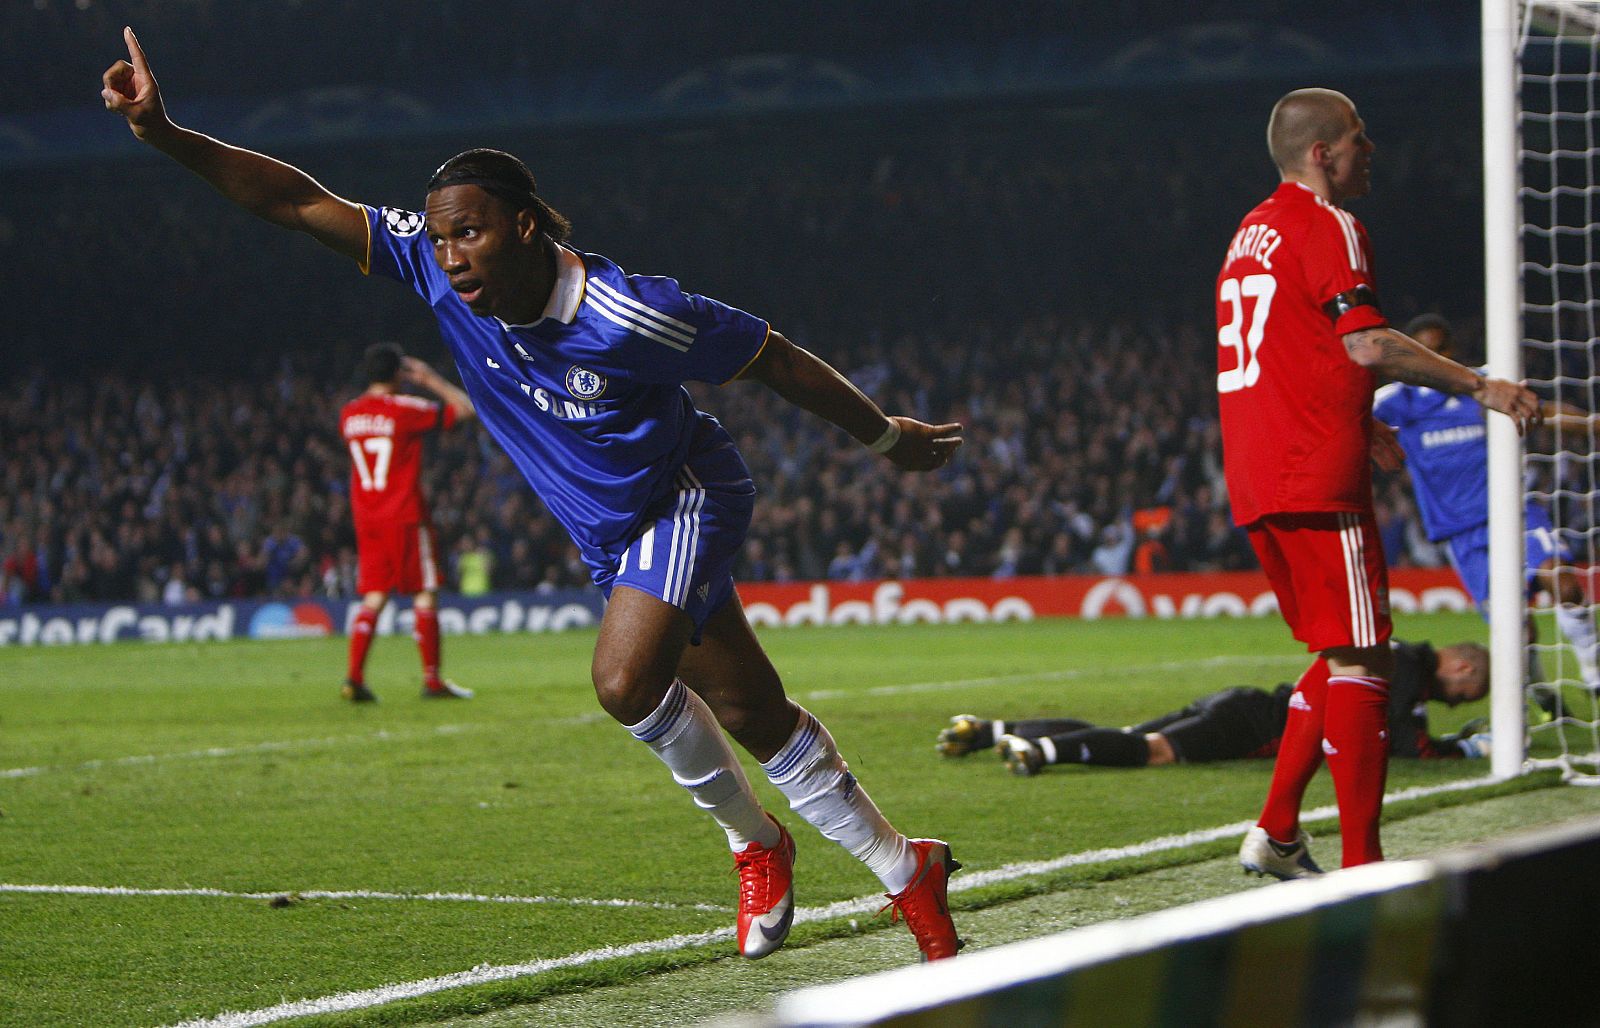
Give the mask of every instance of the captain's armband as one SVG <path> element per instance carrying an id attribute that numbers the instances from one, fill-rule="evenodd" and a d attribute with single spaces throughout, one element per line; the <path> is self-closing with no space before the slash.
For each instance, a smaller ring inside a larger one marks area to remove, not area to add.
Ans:
<path id="1" fill-rule="evenodd" d="M 1376 292 L 1372 287 L 1363 284 L 1341 293 L 1322 305 L 1322 309 L 1332 322 L 1338 322 L 1341 317 L 1353 309 L 1364 306 L 1370 307 L 1381 315 L 1381 310 Z"/>

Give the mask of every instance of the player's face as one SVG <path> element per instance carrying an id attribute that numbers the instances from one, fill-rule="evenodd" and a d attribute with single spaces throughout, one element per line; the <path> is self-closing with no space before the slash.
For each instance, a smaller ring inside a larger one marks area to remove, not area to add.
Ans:
<path id="1" fill-rule="evenodd" d="M 1431 351 L 1449 357 L 1453 349 L 1449 335 L 1444 330 L 1434 327 L 1420 329 L 1413 337 Z"/>
<path id="2" fill-rule="evenodd" d="M 529 270 L 540 250 L 537 233 L 525 233 L 518 217 L 509 206 L 476 185 L 452 185 L 427 194 L 426 229 L 437 265 L 449 278 L 451 287 L 474 314 L 485 317 L 493 315 L 517 324 L 536 319 L 544 299 L 528 295 Z"/>
<path id="3" fill-rule="evenodd" d="M 1443 687 L 1439 698 L 1448 706 L 1452 707 L 1481 700 L 1487 695 L 1488 687 L 1485 675 L 1475 670 L 1473 663 L 1462 657 L 1452 655 L 1448 657 L 1441 657 L 1438 677 Z"/>
<path id="4" fill-rule="evenodd" d="M 1348 111 L 1348 125 L 1343 135 L 1329 147 L 1326 166 L 1333 195 L 1331 199 L 1337 201 L 1365 196 L 1370 190 L 1371 159 L 1375 146 L 1366 134 L 1364 123 L 1351 107 Z"/>

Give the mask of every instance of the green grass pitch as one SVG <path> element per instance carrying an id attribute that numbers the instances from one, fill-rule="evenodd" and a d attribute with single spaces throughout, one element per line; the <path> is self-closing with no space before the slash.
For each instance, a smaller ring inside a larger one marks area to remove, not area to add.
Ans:
<path id="1" fill-rule="evenodd" d="M 723 838 L 649 753 L 599 712 L 587 680 L 592 633 L 446 639 L 446 669 L 479 697 L 463 704 L 419 700 L 414 646 L 401 637 L 376 642 L 369 679 L 383 702 L 358 708 L 339 701 L 344 641 L 0 649 L 0 1024 L 158 1025 L 431 978 L 486 965 L 516 965 L 728 928 L 736 888 Z M 1014 779 L 988 754 L 947 762 L 932 752 L 933 735 L 955 713 L 1016 717 L 1060 713 L 1118 725 L 1156 715 L 1217 687 L 1291 680 L 1307 661 L 1276 619 L 1174 622 L 1132 621 L 773 630 L 763 636 L 793 695 L 827 723 L 860 780 L 903 831 L 947 838 L 970 873 L 1226 825 L 1257 813 L 1270 769 L 1267 762 L 1129 771 L 1052 769 L 1036 780 Z M 726 940 L 601 959 L 317 1018 L 322 1023 L 428 1023 L 504 1007 L 495 1023 L 541 1023 L 539 998 L 599 996 L 649 970 L 667 991 L 675 975 L 724 975 L 727 1010 L 740 1010 L 741 965 Z M 1074 892 L 1110 881 L 1147 882 L 1143 906 L 1175 905 L 1191 898 L 1171 877 L 1226 856 L 1236 843 L 1224 840 L 1012 878 L 954 896 L 954 906 L 977 926 L 985 910 L 1052 897 L 1070 908 Z M 809 950 L 839 953 L 840 974 L 915 960 L 911 938 L 866 913 L 801 923 L 781 959 L 803 966 Z M 853 860 L 797 820 L 757 772 L 761 796 L 796 831 L 798 904 L 804 909 L 872 895 L 877 883 Z M 1390 791 L 1486 774 L 1486 762 L 1395 763 Z M 1405 618 L 1398 634 L 1442 642 L 1484 637 L 1482 622 L 1459 614 Z M 1391 817 L 1486 802 L 1499 788 L 1399 805 Z M 1447 846 L 1493 829 L 1467 817 L 1407 845 Z M 79 886 L 223 893 L 164 895 L 17 891 L 16 886 Z M 1488 710 L 1434 711 L 1438 732 Z M 442 893 L 533 899 L 526 903 L 416 897 Z M 1331 804 L 1331 783 L 1321 775 L 1307 802 Z M 1337 863 L 1336 840 L 1318 845 L 1323 863 Z M 1510 785 L 1512 791 L 1549 785 L 1548 775 Z M 598 1009 L 592 1023 L 625 1022 Z M 976 931 L 975 947 L 1001 941 Z"/>

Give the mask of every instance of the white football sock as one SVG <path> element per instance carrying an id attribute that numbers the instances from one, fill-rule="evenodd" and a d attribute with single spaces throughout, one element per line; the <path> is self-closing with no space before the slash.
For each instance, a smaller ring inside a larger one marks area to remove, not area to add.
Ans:
<path id="1" fill-rule="evenodd" d="M 688 790 L 697 806 L 708 811 L 727 833 L 731 850 L 741 853 L 752 841 L 767 849 L 777 844 L 781 836 L 775 822 L 766 815 L 706 702 L 679 680 L 675 680 L 656 710 L 639 724 L 627 727 L 634 737 L 645 743 L 668 766 L 676 782 Z"/>
<path id="2" fill-rule="evenodd" d="M 1600 683 L 1600 668 L 1597 664 L 1597 648 L 1600 644 L 1592 616 L 1586 606 L 1580 605 L 1557 604 L 1555 609 L 1556 619 L 1562 633 L 1573 646 L 1585 685 L 1591 688 Z"/>
<path id="3" fill-rule="evenodd" d="M 917 872 L 918 858 L 905 836 L 895 830 L 856 781 L 826 728 L 806 710 L 795 705 L 800 714 L 794 733 L 776 755 L 761 766 L 789 800 L 793 810 L 819 830 L 823 836 L 838 843 L 863 862 L 882 881 L 887 892 L 898 895 L 911 881 Z"/>

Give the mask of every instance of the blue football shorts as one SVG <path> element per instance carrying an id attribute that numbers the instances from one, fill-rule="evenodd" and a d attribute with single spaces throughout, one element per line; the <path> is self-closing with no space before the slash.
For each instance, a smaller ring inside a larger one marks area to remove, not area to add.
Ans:
<path id="1" fill-rule="evenodd" d="M 673 488 L 648 508 L 632 541 L 622 553 L 613 572 L 593 576 L 608 599 L 618 585 L 643 591 L 687 612 L 694 626 L 691 642 L 698 645 L 705 621 L 720 609 L 734 593 L 733 566 L 749 529 L 756 491 L 747 466 L 731 442 L 723 442 L 689 458 L 675 476 Z"/>
<path id="2" fill-rule="evenodd" d="M 1487 523 L 1450 537 L 1446 541 L 1446 549 L 1457 575 L 1481 612 L 1485 614 L 1489 588 L 1489 544 Z M 1548 511 L 1541 503 L 1529 502 L 1524 509 L 1525 537 L 1525 586 L 1531 593 L 1536 573 L 1550 560 L 1571 561 L 1572 554 L 1555 531 Z"/>

